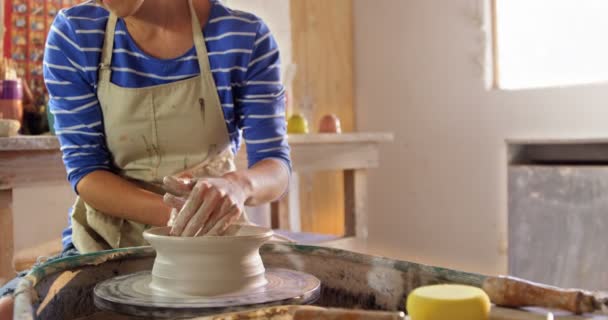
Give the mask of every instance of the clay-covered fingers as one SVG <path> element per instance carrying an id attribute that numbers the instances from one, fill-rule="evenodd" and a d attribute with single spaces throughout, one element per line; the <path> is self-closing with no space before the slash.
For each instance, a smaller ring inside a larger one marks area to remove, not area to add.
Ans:
<path id="1" fill-rule="evenodd" d="M 221 201 L 223 202 L 220 205 L 215 208 L 217 208 L 211 215 L 208 220 L 204 225 L 202 229 L 199 231 L 198 236 L 207 235 L 215 225 L 226 215 L 231 213 L 237 207 L 235 203 L 228 197 L 224 197 Z"/>
<path id="2" fill-rule="evenodd" d="M 186 199 L 181 197 L 174 196 L 173 194 L 167 193 L 166 193 L 163 198 L 164 203 L 172 208 L 174 208 L 178 210 L 181 210 L 184 205 L 186 201 Z"/>
<path id="3" fill-rule="evenodd" d="M 187 196 L 192 191 L 196 184 L 196 180 L 191 179 L 187 178 L 182 179 L 172 176 L 168 176 L 163 179 L 163 187 L 167 192 L 177 196 Z"/>
<path id="4" fill-rule="evenodd" d="M 177 217 L 179 213 L 183 207 L 186 201 L 186 199 L 184 198 L 178 197 L 168 193 L 166 194 L 165 194 L 163 198 L 163 202 L 167 205 L 172 208 L 169 220 L 168 219 L 167 225 L 172 227 L 175 223 Z"/>
<path id="5" fill-rule="evenodd" d="M 169 235 L 176 236 L 181 236 L 186 226 L 202 205 L 205 195 L 209 191 L 211 187 L 210 183 L 205 182 L 201 182 L 196 184 L 183 206 L 175 220 Z"/>
<path id="6" fill-rule="evenodd" d="M 191 218 L 188 222 L 183 231 L 181 236 L 188 237 L 192 237 L 196 235 L 201 228 L 203 228 L 206 223 L 217 208 L 221 206 L 221 201 L 225 195 L 224 193 L 213 186 L 211 186 L 204 196 L 202 203 L 196 212 Z"/>
<path id="7" fill-rule="evenodd" d="M 181 179 L 193 179 L 194 177 L 192 173 L 188 171 L 180 173 L 179 173 L 175 175 L 176 178 Z"/>
<path id="8" fill-rule="evenodd" d="M 172 227 L 175 223 L 175 221 L 177 217 L 179 212 L 178 209 L 173 208 L 171 211 L 169 220 L 166 225 Z"/>
<path id="9" fill-rule="evenodd" d="M 242 214 L 242 210 L 237 207 L 223 216 L 210 230 L 206 235 L 223 235 L 229 227 L 237 221 Z"/>

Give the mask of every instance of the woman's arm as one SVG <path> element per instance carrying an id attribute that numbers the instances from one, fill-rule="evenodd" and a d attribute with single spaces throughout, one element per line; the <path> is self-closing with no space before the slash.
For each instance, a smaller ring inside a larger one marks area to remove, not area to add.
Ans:
<path id="1" fill-rule="evenodd" d="M 248 153 L 249 169 L 229 173 L 220 178 L 202 178 L 193 185 L 181 185 L 174 179 L 166 179 L 167 188 L 180 196 L 188 196 L 187 200 L 177 215 L 171 231 L 171 235 L 192 236 L 199 234 L 220 234 L 244 212 L 244 204 L 254 206 L 269 202 L 279 198 L 287 189 L 291 166 L 286 132 L 284 88 L 280 80 L 280 62 L 278 46 L 265 24 L 260 23 L 246 74 L 242 84 L 234 89 L 236 119 L 239 127 L 243 132 Z M 167 201 L 175 205 L 181 201 Z"/>
<path id="2" fill-rule="evenodd" d="M 106 145 L 101 108 L 93 85 L 96 81 L 95 64 L 93 59 L 99 55 L 93 50 L 82 50 L 83 46 L 73 24 L 64 13 L 57 16 L 49 35 L 44 57 L 44 72 L 45 82 L 50 96 L 49 107 L 55 118 L 55 132 L 60 142 L 64 162 L 68 175 L 68 179 L 76 192 L 88 203 L 95 208 L 107 214 L 151 225 L 165 225 L 169 217 L 169 209 L 162 201 L 162 197 L 144 190 L 114 174 L 110 164 L 111 157 Z"/>
<path id="3" fill-rule="evenodd" d="M 176 206 L 179 212 L 173 220 L 171 234 L 177 236 L 193 236 L 210 234 L 214 235 L 221 234 L 244 213 L 244 205 L 255 206 L 275 200 L 283 194 L 287 187 L 289 176 L 289 169 L 281 160 L 268 158 L 259 162 L 249 169 L 229 173 L 219 178 L 200 178 L 193 184 L 189 182 L 168 177 L 165 181 L 167 189 L 178 195 L 188 198 L 184 201 L 171 196 L 165 198 L 168 204 Z"/>
<path id="4" fill-rule="evenodd" d="M 250 206 L 258 206 L 275 200 L 281 196 L 285 191 L 287 187 L 290 173 L 288 168 L 279 160 L 275 159 L 266 159 L 259 162 L 249 169 L 232 172 L 225 175 L 224 178 L 240 185 L 245 192 L 245 205 Z"/>
<path id="5" fill-rule="evenodd" d="M 287 140 L 285 113 L 285 90 L 281 80 L 280 55 L 278 45 L 265 23 L 261 23 L 254 43 L 253 52 L 248 67 L 245 82 L 235 90 L 236 110 L 239 128 L 242 130 L 246 145 L 249 164 L 249 170 L 238 171 L 229 176 L 246 181 L 250 180 L 253 185 L 251 194 L 247 199 L 247 205 L 255 206 L 275 200 L 285 193 L 287 187 L 291 169 L 290 151 Z"/>
<path id="6" fill-rule="evenodd" d="M 81 197 L 84 201 L 98 210 L 112 216 L 123 218 L 145 224 L 156 226 L 166 226 L 170 216 L 171 208 L 164 204 L 162 196 L 140 188 L 128 181 L 108 171 L 94 171 L 85 176 L 80 182 L 77 187 Z"/>

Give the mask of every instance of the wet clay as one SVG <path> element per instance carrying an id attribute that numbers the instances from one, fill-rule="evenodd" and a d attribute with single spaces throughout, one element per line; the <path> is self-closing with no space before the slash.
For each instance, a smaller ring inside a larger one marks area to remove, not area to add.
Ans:
<path id="1" fill-rule="evenodd" d="M 177 295 L 212 296 L 253 289 L 266 285 L 265 269 L 258 249 L 273 236 L 272 230 L 262 227 L 247 225 L 232 225 L 225 236 L 179 237 L 168 236 L 170 228 L 166 227 L 150 229 L 144 232 L 144 237 L 157 252 L 152 271 L 152 280 L 149 287 L 161 295 Z"/>

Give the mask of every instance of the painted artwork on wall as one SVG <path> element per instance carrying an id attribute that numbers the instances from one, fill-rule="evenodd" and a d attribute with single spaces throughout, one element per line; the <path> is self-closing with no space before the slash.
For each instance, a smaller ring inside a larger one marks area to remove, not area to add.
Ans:
<path id="1" fill-rule="evenodd" d="M 72 6 L 82 1 L 79 0 L 6 0 L 4 3 L 4 23 L 5 27 L 4 46 L 4 56 L 15 61 L 17 68 L 18 77 L 26 80 L 35 97 L 44 94 L 45 90 L 42 73 L 42 65 L 45 42 L 50 26 L 60 9 Z"/>

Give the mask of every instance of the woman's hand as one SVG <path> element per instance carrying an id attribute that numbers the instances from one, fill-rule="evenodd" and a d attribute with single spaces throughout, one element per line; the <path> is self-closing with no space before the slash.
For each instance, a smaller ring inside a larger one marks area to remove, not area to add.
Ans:
<path id="1" fill-rule="evenodd" d="M 169 193 L 164 197 L 166 203 L 174 208 L 170 223 L 172 227 L 170 235 L 189 237 L 200 235 L 221 235 L 228 227 L 242 216 L 247 198 L 248 190 L 232 173 L 223 177 L 215 178 L 200 178 L 196 179 L 169 177 L 164 179 L 165 187 Z"/>

